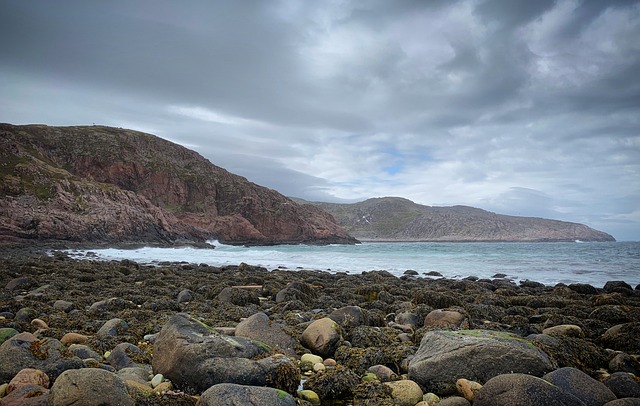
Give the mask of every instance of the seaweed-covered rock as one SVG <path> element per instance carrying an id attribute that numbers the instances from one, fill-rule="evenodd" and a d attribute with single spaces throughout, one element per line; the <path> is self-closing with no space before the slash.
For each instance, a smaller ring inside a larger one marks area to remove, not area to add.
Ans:
<path id="1" fill-rule="evenodd" d="M 575 337 L 570 337 L 561 335 L 557 336 L 552 336 L 545 334 L 536 334 L 528 337 L 535 345 L 539 347 L 560 367 L 573 367 L 587 372 L 594 371 L 607 364 L 608 354 L 604 349 L 597 346 L 589 340 Z"/>
<path id="2" fill-rule="evenodd" d="M 353 393 L 353 389 L 357 386 L 360 380 L 357 374 L 342 365 L 338 365 L 334 368 L 325 370 L 317 373 L 305 381 L 303 387 L 310 390 L 314 391 L 322 400 L 327 399 L 346 399 L 352 397 Z"/>
<path id="3" fill-rule="evenodd" d="M 391 394 L 394 404 L 401 406 L 413 406 L 422 400 L 423 396 L 423 391 L 417 383 L 411 380 L 397 380 L 399 381 L 386 382 L 385 385 L 391 388 L 392 393 Z"/>
<path id="4" fill-rule="evenodd" d="M 418 350 L 409 365 L 409 378 L 417 382 L 428 391 L 441 395 L 453 394 L 456 390 L 455 383 L 458 378 L 462 377 L 482 383 L 498 375 L 513 372 L 525 373 L 536 376 L 541 376 L 552 370 L 554 366 L 547 355 L 528 341 L 510 334 L 484 330 L 463 330 L 459 331 L 433 331 L 425 334 Z"/>
<path id="5" fill-rule="evenodd" d="M 258 293 L 252 290 L 238 288 L 232 287 L 225 287 L 217 296 L 217 300 L 221 302 L 230 303 L 239 306 L 245 306 L 249 304 L 256 304 L 256 305 L 260 303 Z"/>
<path id="6" fill-rule="evenodd" d="M 640 340 L 637 338 L 640 337 L 640 322 L 632 322 L 614 326 L 607 330 L 600 339 L 600 343 L 612 349 L 626 352 L 632 354 L 640 354 Z"/>
<path id="7" fill-rule="evenodd" d="M 272 386 L 292 393 L 299 384 L 299 371 L 286 356 L 279 354 L 268 356 L 271 349 L 265 344 L 241 337 L 222 336 L 203 324 L 183 313 L 178 313 L 172 317 L 162 329 L 154 344 L 153 370 L 157 373 L 161 373 L 179 387 L 186 391 L 201 392 L 218 383 L 236 383 L 259 386 Z"/>
<path id="8" fill-rule="evenodd" d="M 50 381 L 54 381 L 62 372 L 68 369 L 83 368 L 84 364 L 79 358 L 65 352 L 65 348 L 58 340 L 51 338 L 44 338 L 40 341 L 30 333 L 20 333 L 10 338 L 0 346 L 0 382 L 8 382 L 21 370 L 25 368 L 33 368 L 38 369 L 46 373 L 49 377 Z"/>

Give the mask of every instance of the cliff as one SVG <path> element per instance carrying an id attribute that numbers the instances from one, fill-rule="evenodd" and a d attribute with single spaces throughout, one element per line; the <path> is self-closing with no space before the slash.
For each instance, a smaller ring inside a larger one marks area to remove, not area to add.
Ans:
<path id="1" fill-rule="evenodd" d="M 273 190 L 256 185 L 213 164 L 195 152 L 155 136 L 135 131 L 99 126 L 54 127 L 42 125 L 24 125 L 0 124 L 0 241 L 9 242 L 64 240 L 68 241 L 120 243 L 132 242 L 173 244 L 185 242 L 200 242 L 214 238 L 229 244 L 356 243 L 327 213 L 314 206 L 298 204 Z"/>
<path id="2" fill-rule="evenodd" d="M 312 203 L 333 215 L 337 222 L 341 225 L 353 236 L 364 241 L 523 241 L 538 242 L 549 241 L 616 241 L 611 235 L 581 224 L 538 218 L 502 215 L 467 206 L 439 207 L 420 205 L 406 199 L 393 197 L 371 199 L 353 204 Z"/>

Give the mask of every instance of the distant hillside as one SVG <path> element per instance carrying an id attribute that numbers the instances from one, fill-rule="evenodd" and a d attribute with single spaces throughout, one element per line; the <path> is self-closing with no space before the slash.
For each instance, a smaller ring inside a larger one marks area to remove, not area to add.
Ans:
<path id="1" fill-rule="evenodd" d="M 394 197 L 373 198 L 362 202 L 352 204 L 312 203 L 333 215 L 337 222 L 352 236 L 363 241 L 529 241 L 533 242 L 554 241 L 616 241 L 611 235 L 581 224 L 537 218 L 502 215 L 467 206 L 439 207 L 420 205 L 406 199 Z"/>
<path id="2" fill-rule="evenodd" d="M 277 192 L 257 185 L 214 165 L 194 151 L 152 135 L 129 130 L 98 126 L 56 127 L 41 125 L 24 125 L 0 124 L 0 242 L 13 243 L 59 240 L 86 242 L 151 242 L 164 243 L 201 242 L 212 237 L 231 244 L 317 243 L 356 243 L 327 213 L 312 205 L 300 205 Z"/>

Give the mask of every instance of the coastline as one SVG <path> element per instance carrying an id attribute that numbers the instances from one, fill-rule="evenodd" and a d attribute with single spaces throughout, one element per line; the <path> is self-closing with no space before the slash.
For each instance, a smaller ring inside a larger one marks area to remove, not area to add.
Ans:
<path id="1" fill-rule="evenodd" d="M 342 309 L 359 308 L 363 318 L 358 326 L 352 318 L 340 321 L 340 338 L 330 355 L 341 366 L 362 377 L 373 361 L 392 369 L 397 378 L 411 378 L 408 368 L 410 359 L 417 353 L 426 335 L 439 331 L 493 331 L 532 341 L 552 359 L 556 367 L 575 367 L 597 380 L 615 374 L 620 367 L 611 364 L 623 352 L 628 368 L 638 364 L 639 343 L 628 335 L 640 330 L 640 291 L 623 283 L 611 283 L 601 289 L 584 284 L 546 286 L 530 280 L 519 284 L 500 278 L 471 280 L 417 278 L 411 271 L 398 278 L 383 270 L 352 274 L 296 269 L 267 269 L 245 265 L 215 267 L 190 263 L 177 263 L 149 266 L 127 260 L 115 261 L 75 260 L 60 251 L 46 257 L 34 249 L 2 256 L 0 266 L 0 327 L 31 335 L 38 340 L 61 340 L 69 332 L 88 337 L 87 345 L 99 354 L 126 343 L 143 349 L 136 367 L 151 371 L 152 337 L 178 314 L 184 313 L 215 329 L 231 335 L 243 320 L 259 313 L 267 314 L 269 323 L 282 325 L 294 340 L 289 355 L 305 380 L 324 375 L 317 373 L 305 377 L 298 357 L 311 351 L 303 345 L 302 334 L 309 325 Z M 162 394 L 146 394 L 145 404 L 194 404 L 201 392 L 194 392 L 174 381 L 172 389 Z M 462 318 L 455 323 L 428 325 L 426 320 L 433 311 L 453 312 Z M 112 336 L 102 336 L 98 333 L 106 322 L 113 319 L 125 320 L 127 329 Z M 578 326 L 581 333 L 575 336 L 544 334 L 545 329 L 567 325 Z M 119 374 L 119 370 L 109 358 L 102 356 L 91 365 Z M 343 398 L 348 402 L 357 399 L 356 382 Z M 62 310 L 53 306 L 60 300 L 71 302 L 71 309 Z M 8 364 L 0 362 L 0 385 L 11 379 L 1 369 Z M 179 301 L 179 295 L 187 289 L 190 293 L 189 301 Z M 615 326 L 628 326 L 630 333 L 625 330 L 610 332 Z M 456 395 L 447 389 L 438 395 L 445 397 Z M 377 340 L 364 340 L 361 335 L 375 337 L 384 332 Z M 554 337 L 555 344 L 549 344 L 547 337 Z M 378 354 L 375 359 L 362 354 Z M 321 392 L 322 384 L 313 388 Z M 105 307 L 98 311 L 98 303 Z"/>

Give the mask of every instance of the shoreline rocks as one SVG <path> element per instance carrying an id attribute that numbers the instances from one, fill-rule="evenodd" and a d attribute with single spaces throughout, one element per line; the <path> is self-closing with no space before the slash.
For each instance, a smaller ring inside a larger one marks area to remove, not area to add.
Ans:
<path id="1" fill-rule="evenodd" d="M 640 398 L 638 330 L 640 315 L 640 294 L 623 283 L 610 283 L 601 289 L 587 286 L 546 286 L 528 281 L 520 285 L 504 279 L 464 280 L 397 278 L 381 270 L 356 275 L 336 274 L 313 270 L 267 270 L 246 265 L 219 267 L 184 263 L 149 266 L 126 261 L 73 260 L 64 256 L 32 256 L 8 257 L 0 261 L 0 404 L 63 404 L 108 390 L 121 404 L 168 405 L 219 404 L 222 395 L 232 404 L 318 405 L 336 401 L 356 405 L 434 405 L 439 398 L 439 405 L 528 404 L 532 405 L 553 404 L 631 404 Z M 78 381 L 85 392 L 73 392 Z"/>

